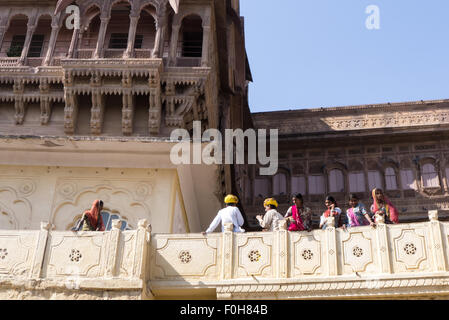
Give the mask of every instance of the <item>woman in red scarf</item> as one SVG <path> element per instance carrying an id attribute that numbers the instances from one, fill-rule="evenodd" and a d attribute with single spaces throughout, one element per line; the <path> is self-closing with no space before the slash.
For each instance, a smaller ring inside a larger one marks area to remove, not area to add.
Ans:
<path id="1" fill-rule="evenodd" d="M 83 231 L 103 231 L 106 229 L 105 228 L 101 214 L 101 212 L 103 208 L 103 201 L 99 200 L 95 200 L 90 211 L 84 211 L 82 219 L 84 222 L 82 230 Z"/>
<path id="2" fill-rule="evenodd" d="M 304 206 L 303 198 L 301 194 L 296 194 L 292 200 L 294 205 L 288 209 L 287 213 L 284 217 L 289 219 L 290 223 L 288 230 L 293 232 L 296 231 L 305 231 L 303 230 L 311 231 L 312 227 L 312 217 L 310 208 Z"/>
<path id="3" fill-rule="evenodd" d="M 344 227 L 345 227 L 347 223 L 342 216 L 342 210 L 339 208 L 337 203 L 334 197 L 330 196 L 327 196 L 325 202 L 327 209 L 322 215 L 320 218 L 320 226 L 323 230 L 327 228 L 327 218 L 332 217 L 336 218 L 335 219 L 335 228 Z"/>
<path id="4" fill-rule="evenodd" d="M 371 214 L 376 215 L 385 216 L 385 221 L 388 225 L 393 223 L 396 224 L 399 222 L 398 216 L 399 218 L 399 213 L 388 198 L 384 194 L 382 190 L 376 187 L 372 192 L 373 201 L 373 205 L 371 207 Z"/>

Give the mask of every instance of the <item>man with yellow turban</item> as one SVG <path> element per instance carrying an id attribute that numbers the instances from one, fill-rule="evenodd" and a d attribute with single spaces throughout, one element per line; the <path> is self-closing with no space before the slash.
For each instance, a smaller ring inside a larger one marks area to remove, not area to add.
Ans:
<path id="1" fill-rule="evenodd" d="M 284 218 L 277 210 L 278 206 L 278 202 L 273 198 L 269 198 L 264 201 L 265 213 L 263 216 L 261 215 L 256 216 L 256 218 L 259 222 L 260 226 L 266 231 L 274 231 L 279 230 L 280 223 Z"/>
<path id="2" fill-rule="evenodd" d="M 222 233 L 224 230 L 224 225 L 232 223 L 234 226 L 233 232 L 238 233 L 246 232 L 241 227 L 243 226 L 244 222 L 243 216 L 237 206 L 239 201 L 237 197 L 233 195 L 229 195 L 225 197 L 224 201 L 227 207 L 219 211 L 216 217 L 212 222 L 208 229 L 203 234 L 211 233 L 217 228 L 220 223 L 222 224 Z"/>

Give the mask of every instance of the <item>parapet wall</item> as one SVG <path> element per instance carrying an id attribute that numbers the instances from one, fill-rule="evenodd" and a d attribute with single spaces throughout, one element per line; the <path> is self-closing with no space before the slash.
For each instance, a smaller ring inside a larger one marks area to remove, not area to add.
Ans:
<path id="1" fill-rule="evenodd" d="M 139 299 L 146 298 L 146 293 L 144 262 L 147 258 L 149 239 L 149 232 L 146 221 L 142 220 L 139 224 L 138 230 L 120 232 L 120 222 L 117 220 L 111 232 L 68 232 L 50 231 L 51 225 L 43 223 L 40 231 L 0 231 L 0 299 Z"/>
<path id="2" fill-rule="evenodd" d="M 372 299 L 449 298 L 449 274 L 448 269 L 449 249 L 449 223 L 438 222 L 438 212 L 429 213 L 430 221 L 425 223 L 390 225 L 379 223 L 376 229 L 369 226 L 344 230 L 330 227 L 325 230 L 295 233 L 286 231 L 238 234 L 231 231 L 204 236 L 200 234 L 152 234 L 146 220 L 140 220 L 138 230 L 120 232 L 120 222 L 116 221 L 111 232 L 67 232 L 51 231 L 51 225 L 43 223 L 40 231 L 0 231 L 0 298 L 7 299 L 172 299 L 176 298 L 243 299 Z"/>

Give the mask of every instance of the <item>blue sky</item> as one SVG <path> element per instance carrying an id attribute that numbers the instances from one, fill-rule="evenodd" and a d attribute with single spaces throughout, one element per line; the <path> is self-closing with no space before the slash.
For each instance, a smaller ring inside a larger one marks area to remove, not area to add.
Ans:
<path id="1" fill-rule="evenodd" d="M 396 102 L 445 99 L 449 99 L 449 0 L 241 0 L 241 15 L 245 17 L 246 45 L 254 81 L 250 86 L 250 108 L 254 112 Z M 380 12 L 380 30 L 368 30 L 364 24 L 369 15 L 365 11 L 368 5 L 378 5 Z"/>

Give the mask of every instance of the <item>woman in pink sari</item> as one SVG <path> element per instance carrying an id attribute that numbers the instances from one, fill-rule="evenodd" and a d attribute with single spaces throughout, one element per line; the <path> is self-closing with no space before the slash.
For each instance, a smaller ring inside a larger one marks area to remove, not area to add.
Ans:
<path id="1" fill-rule="evenodd" d="M 372 192 L 373 201 L 373 205 L 371 207 L 371 213 L 374 215 L 385 216 L 385 223 L 390 224 L 397 224 L 399 221 L 399 213 L 397 209 L 393 205 L 390 200 L 386 197 L 381 189 L 375 188 Z"/>
<path id="2" fill-rule="evenodd" d="M 285 216 L 285 218 L 289 218 L 290 224 L 288 230 L 293 232 L 296 231 L 305 231 L 303 230 L 311 231 L 312 227 L 312 217 L 310 208 L 304 206 L 303 198 L 301 194 L 297 194 L 292 199 L 294 206 L 290 207 Z"/>

